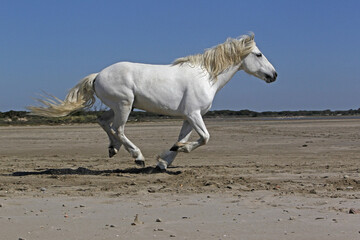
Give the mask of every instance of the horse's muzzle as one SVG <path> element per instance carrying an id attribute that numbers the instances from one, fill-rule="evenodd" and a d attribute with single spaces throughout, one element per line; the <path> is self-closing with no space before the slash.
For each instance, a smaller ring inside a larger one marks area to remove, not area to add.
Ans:
<path id="1" fill-rule="evenodd" d="M 268 74 L 265 75 L 265 80 L 267 83 L 271 83 L 275 81 L 277 77 L 277 72 L 274 72 L 272 76 Z"/>

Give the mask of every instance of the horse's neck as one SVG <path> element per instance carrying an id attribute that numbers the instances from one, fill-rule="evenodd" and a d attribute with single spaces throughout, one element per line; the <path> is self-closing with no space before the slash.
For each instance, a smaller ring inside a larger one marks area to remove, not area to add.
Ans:
<path id="1" fill-rule="evenodd" d="M 217 78 L 214 83 L 213 87 L 215 88 L 216 92 L 217 92 L 225 86 L 232 78 L 236 73 L 238 70 L 239 72 L 240 63 L 239 65 L 235 65 L 230 67 L 226 70 L 217 76 Z"/>

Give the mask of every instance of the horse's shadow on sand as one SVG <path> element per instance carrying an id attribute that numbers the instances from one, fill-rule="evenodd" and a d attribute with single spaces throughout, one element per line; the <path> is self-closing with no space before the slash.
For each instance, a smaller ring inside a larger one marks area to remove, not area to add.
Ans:
<path id="1" fill-rule="evenodd" d="M 41 175 L 93 175 L 114 174 L 155 174 L 162 173 L 172 175 L 178 175 L 182 173 L 181 171 L 176 171 L 162 170 L 157 167 L 134 168 L 121 169 L 109 170 L 92 170 L 87 168 L 81 167 L 80 167 L 76 169 L 67 168 L 59 169 L 49 169 L 42 171 L 27 171 L 29 172 L 21 171 L 12 173 L 11 176 L 18 176 Z"/>

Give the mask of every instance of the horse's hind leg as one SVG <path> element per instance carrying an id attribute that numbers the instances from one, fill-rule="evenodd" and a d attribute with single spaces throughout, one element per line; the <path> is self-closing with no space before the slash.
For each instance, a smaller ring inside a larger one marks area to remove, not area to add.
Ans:
<path id="1" fill-rule="evenodd" d="M 130 153 L 133 158 L 135 158 L 135 163 L 143 167 L 145 166 L 145 159 L 141 152 L 139 148 L 128 139 L 125 135 L 125 125 L 127 121 L 129 115 L 132 109 L 132 104 L 129 104 L 128 101 L 124 101 L 123 103 L 116 108 L 112 109 L 114 110 L 114 119 L 112 127 L 112 131 L 114 135 L 124 146 L 126 150 Z"/>
<path id="2" fill-rule="evenodd" d="M 107 134 L 110 142 L 108 149 L 110 158 L 114 156 L 119 150 L 122 144 L 121 143 L 113 133 L 111 130 L 111 126 L 113 122 L 114 116 L 114 111 L 112 110 L 110 110 L 102 114 L 98 119 L 97 118 L 99 124 L 104 130 Z"/>

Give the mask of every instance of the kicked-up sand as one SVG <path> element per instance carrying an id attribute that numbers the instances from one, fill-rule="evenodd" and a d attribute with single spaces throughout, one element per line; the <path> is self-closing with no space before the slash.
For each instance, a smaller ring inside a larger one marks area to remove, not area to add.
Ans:
<path id="1" fill-rule="evenodd" d="M 130 123 L 126 125 L 126 134 L 142 151 L 146 159 L 146 169 L 137 168 L 129 154 L 123 149 L 110 160 L 107 156 L 108 138 L 98 125 L 80 125 L 17 127 L 0 127 L 0 239 L 208 239 L 318 239 L 360 239 L 360 119 L 335 119 L 269 120 L 228 118 L 224 119 L 205 119 L 211 137 L 209 143 L 189 154 L 181 153 L 165 174 L 154 171 L 157 155 L 173 146 L 181 127 L 181 121 L 176 120 L 156 122 Z M 193 139 L 197 139 L 197 135 L 193 132 Z"/>

